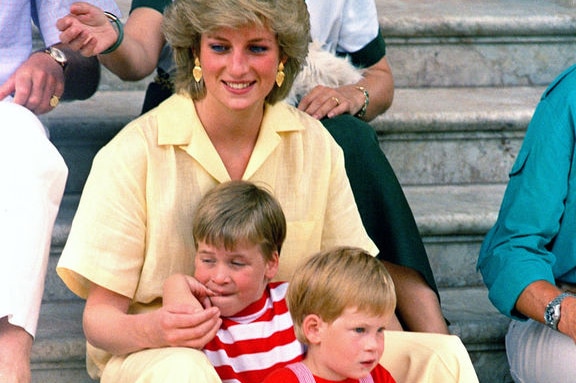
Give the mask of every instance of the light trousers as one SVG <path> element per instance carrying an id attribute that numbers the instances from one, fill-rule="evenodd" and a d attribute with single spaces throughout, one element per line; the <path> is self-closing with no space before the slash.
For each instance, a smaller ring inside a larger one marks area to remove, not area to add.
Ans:
<path id="1" fill-rule="evenodd" d="M 478 379 L 466 350 L 458 337 L 450 335 L 429 334 L 408 332 L 394 332 L 388 331 L 385 335 L 385 351 L 381 362 L 391 373 L 397 382 L 422 383 L 426 382 L 445 383 L 477 383 Z M 101 379 L 101 383 L 159 383 L 163 382 L 180 383 L 220 383 L 218 376 L 208 360 L 201 351 L 183 348 L 161 348 L 142 351 L 125 356 L 114 356 L 108 362 Z"/>
<path id="2" fill-rule="evenodd" d="M 571 338 L 536 321 L 530 320 L 523 322 L 514 320 L 510 323 L 506 338 L 506 349 L 512 377 L 518 383 L 571 382 L 576 379 L 576 345 Z"/>
<path id="3" fill-rule="evenodd" d="M 3 100 L 0 104 L 0 179 L 2 183 L 0 187 L 0 318 L 7 317 L 11 324 L 22 327 L 33 336 L 35 335 L 42 297 L 49 254 L 52 230 L 64 190 L 68 170 L 62 157 L 49 140 L 45 128 L 35 115 L 26 108 Z"/>

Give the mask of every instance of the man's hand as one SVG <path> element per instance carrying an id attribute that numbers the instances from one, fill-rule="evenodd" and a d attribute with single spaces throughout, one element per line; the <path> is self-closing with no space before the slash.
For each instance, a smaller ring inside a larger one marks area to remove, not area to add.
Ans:
<path id="1" fill-rule="evenodd" d="M 50 105 L 50 99 L 54 96 L 60 98 L 64 92 L 64 77 L 63 68 L 49 55 L 43 52 L 38 52 L 32 54 L 12 75 L 5 83 L 0 86 L 0 100 L 12 95 L 16 104 L 22 105 L 38 115 L 51 111 L 54 107 Z"/>
<path id="2" fill-rule="evenodd" d="M 33 340 L 32 336 L 26 332 L 23 328 L 9 324 L 7 318 L 0 319 L 0 383 L 30 383 L 31 379 L 30 364 L 30 356 Z"/>

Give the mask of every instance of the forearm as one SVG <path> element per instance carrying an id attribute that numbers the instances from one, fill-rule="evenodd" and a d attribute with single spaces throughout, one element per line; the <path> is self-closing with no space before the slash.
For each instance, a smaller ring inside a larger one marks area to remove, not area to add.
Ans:
<path id="1" fill-rule="evenodd" d="M 369 122 L 389 109 L 393 101 L 394 93 L 394 81 L 391 69 L 385 57 L 384 57 L 377 63 L 364 71 L 364 78 L 359 81 L 355 86 L 361 86 L 367 89 L 369 93 L 369 104 L 364 119 Z M 363 104 L 364 96 L 360 91 L 357 97 Z"/>
<path id="2" fill-rule="evenodd" d="M 165 42 L 161 29 L 162 18 L 162 14 L 150 8 L 143 7 L 135 9 L 131 14 L 124 28 L 124 39 L 118 48 L 113 52 L 106 54 L 100 54 L 99 59 L 103 65 L 123 80 L 128 81 L 138 81 L 153 72 L 157 65 L 162 48 Z"/>
<path id="3" fill-rule="evenodd" d="M 98 58 L 105 67 L 124 81 L 138 81 L 144 78 L 153 72 L 157 64 L 158 54 L 150 54 L 137 42 L 130 37 L 130 35 L 126 34 L 124 40 L 118 49 L 111 53 L 98 55 Z"/>
<path id="4" fill-rule="evenodd" d="M 105 303 L 101 304 L 87 305 L 84 314 L 83 321 L 84 331 L 88 342 L 94 346 L 116 355 L 120 355 L 134 352 L 154 346 L 146 335 L 147 322 L 146 318 L 150 314 L 140 314 L 136 315 L 126 313 Z"/>
<path id="5" fill-rule="evenodd" d="M 541 281 L 536 281 L 527 286 L 519 296 L 515 307 L 518 312 L 530 318 L 539 322 L 544 323 L 544 315 L 547 304 L 562 292 L 558 287 L 546 281 L 540 280 Z"/>
<path id="6" fill-rule="evenodd" d="M 530 318 L 541 323 L 545 323 L 544 316 L 547 305 L 555 298 L 563 292 L 560 288 L 546 281 L 540 280 L 532 283 L 526 287 L 517 300 L 515 308 L 521 313 Z M 560 303 L 560 319 L 557 325 L 558 331 L 570 337 L 576 343 L 576 297 L 572 296 L 568 296 Z"/>
<path id="7" fill-rule="evenodd" d="M 407 330 L 413 331 L 438 333 L 445 334 L 449 334 L 445 319 L 443 316 L 438 298 L 436 294 L 430 287 L 419 273 L 412 269 L 394 264 L 384 261 L 386 267 L 393 279 L 397 296 L 397 312 Z"/>

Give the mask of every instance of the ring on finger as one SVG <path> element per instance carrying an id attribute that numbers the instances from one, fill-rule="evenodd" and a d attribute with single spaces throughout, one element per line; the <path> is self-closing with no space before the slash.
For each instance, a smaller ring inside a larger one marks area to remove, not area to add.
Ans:
<path id="1" fill-rule="evenodd" d="M 49 104 L 52 108 L 56 108 L 58 106 L 60 99 L 58 96 L 54 95 L 50 98 Z"/>
<path id="2" fill-rule="evenodd" d="M 331 99 L 332 100 L 336 103 L 336 106 L 339 106 L 340 104 L 340 102 L 338 98 L 334 96 L 332 96 Z"/>

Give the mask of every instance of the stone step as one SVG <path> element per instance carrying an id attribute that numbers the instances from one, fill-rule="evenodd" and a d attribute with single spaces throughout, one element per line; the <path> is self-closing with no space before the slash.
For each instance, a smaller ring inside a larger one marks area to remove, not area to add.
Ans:
<path id="1" fill-rule="evenodd" d="M 550 1 L 534 0 L 451 0 L 439 1 L 417 0 L 376 0 L 381 28 L 387 43 L 387 56 L 393 71 L 397 87 L 523 86 L 546 85 L 561 71 L 576 62 L 576 9 L 571 0 Z"/>
<path id="2" fill-rule="evenodd" d="M 85 362 L 85 340 L 82 328 L 82 319 L 83 301 L 77 299 L 64 301 L 44 303 L 41 310 L 36 339 L 33 346 L 31 358 L 32 378 L 32 383 L 88 383 L 92 381 L 86 373 Z"/>
<path id="3" fill-rule="evenodd" d="M 423 185 L 495 183 L 507 182 L 507 176 L 523 139 L 528 124 L 544 87 L 472 87 L 468 88 L 443 88 L 397 89 L 392 107 L 372 123 L 378 133 L 382 148 L 403 185 Z"/>
<path id="4" fill-rule="evenodd" d="M 393 106 L 389 111 L 372 122 L 379 136 L 380 143 L 400 181 L 404 185 L 476 184 L 481 183 L 502 183 L 507 181 L 507 175 L 523 139 L 525 130 L 544 87 L 508 87 L 504 88 L 459 88 L 397 89 Z M 63 155 L 70 169 L 70 173 L 66 189 L 68 193 L 77 193 L 81 191 L 91 165 L 92 159 L 97 150 L 128 122 L 139 114 L 143 95 L 141 91 L 101 91 L 89 100 L 64 103 L 54 111 L 41 117 L 51 132 L 51 138 Z"/>
<path id="5" fill-rule="evenodd" d="M 490 185 L 468 185 L 408 186 L 404 188 L 407 199 L 411 207 L 424 242 L 437 283 L 440 288 L 484 286 L 481 277 L 476 270 L 476 263 L 481 243 L 486 233 L 495 222 L 505 188 L 505 184 L 494 184 Z"/>

